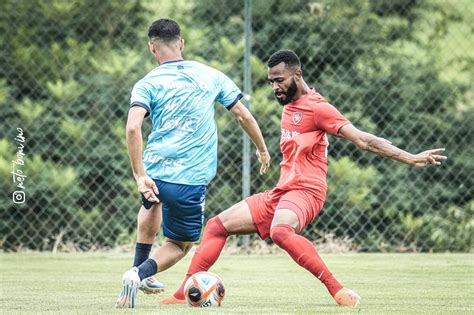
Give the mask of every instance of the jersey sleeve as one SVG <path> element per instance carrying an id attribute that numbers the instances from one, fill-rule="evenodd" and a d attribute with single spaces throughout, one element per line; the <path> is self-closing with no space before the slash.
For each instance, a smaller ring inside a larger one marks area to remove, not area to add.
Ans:
<path id="1" fill-rule="evenodd" d="M 142 81 L 138 81 L 134 86 L 131 93 L 130 106 L 131 107 L 135 106 L 139 106 L 147 110 L 147 112 L 146 116 L 150 115 L 151 109 L 151 95 L 150 90 L 146 88 L 146 84 Z"/>
<path id="2" fill-rule="evenodd" d="M 345 125 L 350 124 L 350 121 L 344 116 L 332 105 L 326 102 L 318 102 L 314 108 L 314 113 L 316 128 L 324 130 L 332 134 L 337 135 L 339 131 L 339 129 Z"/>
<path id="3" fill-rule="evenodd" d="M 229 110 L 244 96 L 241 91 L 234 82 L 221 72 L 218 71 L 218 84 L 219 92 L 216 98 L 216 100 Z"/>

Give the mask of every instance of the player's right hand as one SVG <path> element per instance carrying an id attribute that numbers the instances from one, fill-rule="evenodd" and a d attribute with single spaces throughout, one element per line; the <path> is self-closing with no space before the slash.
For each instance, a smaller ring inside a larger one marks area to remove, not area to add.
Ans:
<path id="1" fill-rule="evenodd" d="M 271 159 L 268 150 L 262 151 L 257 150 L 256 153 L 258 159 L 261 164 L 260 171 L 260 175 L 261 175 L 265 174 L 268 170 L 270 165 L 270 161 Z"/>
<path id="2" fill-rule="evenodd" d="M 138 190 L 148 201 L 153 202 L 159 203 L 160 202 L 157 196 L 159 193 L 158 189 L 155 183 L 150 177 L 146 176 L 141 176 L 137 178 L 137 184 Z"/>

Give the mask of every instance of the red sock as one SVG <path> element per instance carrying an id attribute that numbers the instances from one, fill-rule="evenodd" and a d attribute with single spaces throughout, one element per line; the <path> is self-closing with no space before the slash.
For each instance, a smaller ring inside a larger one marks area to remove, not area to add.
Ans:
<path id="1" fill-rule="evenodd" d="M 185 278 L 182 283 L 179 289 L 174 293 L 174 297 L 178 299 L 184 299 L 184 285 L 189 277 L 197 272 L 206 271 L 216 262 L 224 246 L 227 238 L 229 234 L 228 233 L 218 216 L 212 218 L 208 221 L 204 231 L 203 237 L 201 242 L 193 257 Z"/>
<path id="2" fill-rule="evenodd" d="M 330 294 L 334 296 L 343 286 L 335 279 L 318 254 L 312 243 L 307 239 L 295 233 L 295 230 L 290 225 L 282 224 L 278 224 L 270 230 L 270 235 L 274 243 L 286 251 L 291 256 L 294 261 L 317 277 L 327 288 Z"/>

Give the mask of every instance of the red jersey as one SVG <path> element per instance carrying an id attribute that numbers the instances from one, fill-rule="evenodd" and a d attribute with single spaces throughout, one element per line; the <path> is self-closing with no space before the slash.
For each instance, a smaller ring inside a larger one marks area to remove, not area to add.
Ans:
<path id="1" fill-rule="evenodd" d="M 307 189 L 316 194 L 317 198 L 325 199 L 327 187 L 326 183 L 327 165 L 327 151 L 328 143 L 327 132 L 336 135 L 341 127 L 350 123 L 337 109 L 326 101 L 321 95 L 311 88 L 305 96 L 295 101 L 284 106 L 281 122 L 281 136 L 280 145 L 283 156 L 281 167 L 280 179 L 276 187 L 283 190 Z"/>

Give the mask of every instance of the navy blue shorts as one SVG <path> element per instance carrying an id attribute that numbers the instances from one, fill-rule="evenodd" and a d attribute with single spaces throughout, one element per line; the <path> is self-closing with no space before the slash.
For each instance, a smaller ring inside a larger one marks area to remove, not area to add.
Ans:
<path id="1" fill-rule="evenodd" d="M 204 219 L 204 209 L 206 185 L 197 185 L 199 186 L 168 183 L 158 180 L 154 180 L 158 188 L 159 192 L 158 198 L 162 204 L 162 219 L 163 235 L 171 240 L 195 242 L 199 239 Z M 143 205 L 146 209 L 150 209 L 154 203 L 149 201 L 141 194 L 141 200 Z"/>

